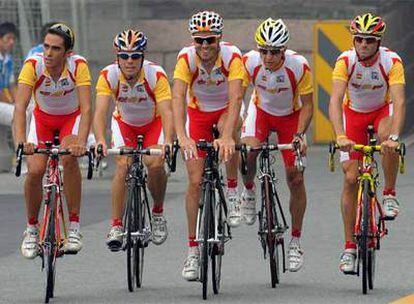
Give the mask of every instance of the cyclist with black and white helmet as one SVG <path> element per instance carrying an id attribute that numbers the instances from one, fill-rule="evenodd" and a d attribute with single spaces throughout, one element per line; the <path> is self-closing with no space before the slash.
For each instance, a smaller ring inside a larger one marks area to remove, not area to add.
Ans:
<path id="1" fill-rule="evenodd" d="M 186 163 L 188 173 L 189 183 L 186 195 L 186 206 L 188 225 L 188 255 L 185 261 L 182 275 L 187 280 L 194 280 L 198 279 L 199 257 L 199 252 L 195 238 L 197 214 L 200 196 L 200 184 L 203 172 L 205 154 L 201 151 L 197 151 L 196 142 L 201 139 L 208 141 L 213 141 L 212 126 L 217 123 L 221 138 L 214 140 L 216 147 L 220 147 L 220 156 L 227 165 L 227 197 L 229 206 L 228 223 L 233 227 L 240 225 L 240 205 L 237 188 L 237 171 L 238 159 L 235 150 L 235 144 L 238 140 L 237 130 L 241 123 L 239 115 L 242 101 L 242 81 L 245 73 L 239 49 L 229 43 L 221 41 L 223 28 L 223 20 L 218 13 L 210 11 L 203 11 L 195 14 L 190 18 L 188 28 L 193 42 L 191 46 L 183 48 L 179 53 L 174 73 L 173 98 L 173 108 L 177 135 Z"/>
<path id="2" fill-rule="evenodd" d="M 313 110 L 313 96 L 312 77 L 307 59 L 286 47 L 289 37 L 289 32 L 284 22 L 280 19 L 269 18 L 260 24 L 255 33 L 255 40 L 257 44 L 257 50 L 252 50 L 243 56 L 243 61 L 247 71 L 246 82 L 251 84 L 254 89 L 242 130 L 242 142 L 254 147 L 267 140 L 271 132 L 276 132 L 279 144 L 290 143 L 296 141 L 300 143 L 301 152 L 305 155 L 306 151 L 306 138 L 305 134 L 311 121 Z M 306 194 L 303 174 L 295 166 L 295 155 L 293 151 L 283 150 L 282 154 L 286 170 L 287 183 L 290 191 L 290 210 L 292 221 L 291 239 L 288 254 L 288 269 L 293 272 L 297 271 L 303 266 L 303 251 L 299 242 L 301 235 L 303 219 L 306 207 Z M 254 180 L 256 173 L 256 162 L 257 154 L 250 153 L 247 160 L 248 174 L 243 176 L 244 188 L 241 197 L 241 209 L 243 218 L 247 225 L 252 225 L 256 219 L 256 197 Z"/>

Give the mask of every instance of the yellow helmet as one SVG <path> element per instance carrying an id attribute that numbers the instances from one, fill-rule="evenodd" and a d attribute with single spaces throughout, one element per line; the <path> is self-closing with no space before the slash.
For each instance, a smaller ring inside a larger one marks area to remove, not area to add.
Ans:
<path id="1" fill-rule="evenodd" d="M 289 31 L 284 23 L 281 19 L 273 20 L 271 17 L 262 22 L 259 26 L 256 31 L 255 36 L 255 40 L 260 47 L 272 47 L 279 48 L 285 46 L 289 38 Z"/>
<path id="2" fill-rule="evenodd" d="M 356 16 L 350 25 L 350 30 L 352 35 L 356 35 L 369 36 L 375 37 L 381 39 L 384 33 L 385 33 L 386 25 L 382 18 L 374 15 L 370 13 L 365 14 Z"/>

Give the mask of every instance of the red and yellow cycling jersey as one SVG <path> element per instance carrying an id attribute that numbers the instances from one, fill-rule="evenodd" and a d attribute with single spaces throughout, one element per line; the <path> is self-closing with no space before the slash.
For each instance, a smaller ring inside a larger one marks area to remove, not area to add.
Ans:
<path id="1" fill-rule="evenodd" d="M 396 84 L 405 84 L 404 70 L 401 58 L 395 53 L 384 47 L 380 47 L 377 59 L 372 65 L 368 66 L 363 65 L 358 59 L 355 49 L 353 49 L 343 52 L 338 58 L 333 73 L 333 79 L 347 82 L 347 89 L 344 98 L 344 104 L 356 112 L 361 112 L 365 113 L 378 110 L 386 104 L 391 102 L 389 91 L 390 86 Z"/>
<path id="2" fill-rule="evenodd" d="M 200 59 L 197 54 L 194 46 L 186 47 L 181 50 L 178 56 L 177 62 L 174 73 L 174 79 L 179 79 L 188 84 L 187 99 L 188 107 L 196 109 L 205 112 L 211 112 L 220 110 L 226 108 L 228 104 L 228 82 L 237 79 L 243 80 L 245 71 L 242 63 L 240 50 L 236 47 L 226 42 L 220 42 L 220 50 L 219 55 L 211 72 L 209 73 L 202 67 Z"/>
<path id="3" fill-rule="evenodd" d="M 91 86 L 91 78 L 86 59 L 78 55 L 70 55 L 66 60 L 64 69 L 58 81 L 54 81 L 47 70 L 44 63 L 44 58 L 42 53 L 38 53 L 28 58 L 25 62 L 18 78 L 18 83 L 26 84 L 33 88 L 33 97 L 37 108 L 46 113 L 52 115 L 67 115 L 75 112 L 79 110 L 79 102 L 76 87 L 81 86 Z"/>
<path id="4" fill-rule="evenodd" d="M 131 87 L 126 80 L 118 65 L 119 64 L 112 64 L 106 67 L 101 71 L 96 87 L 97 95 L 104 95 L 111 96 L 116 103 L 116 107 L 113 114 L 115 118 L 119 118 L 124 122 L 133 126 L 143 126 L 153 121 L 159 114 L 157 110 L 157 103 L 165 101 L 171 101 L 171 91 L 167 76 L 164 70 L 159 66 L 149 61 L 144 60 L 141 70 L 139 78 L 135 85 Z"/>
<path id="5" fill-rule="evenodd" d="M 255 87 L 250 100 L 260 109 L 274 116 L 282 116 L 289 115 L 298 110 L 302 107 L 302 103 L 300 99 L 300 95 L 305 95 L 313 92 L 312 77 L 308 62 L 304 57 L 291 50 L 286 50 L 283 64 L 275 71 L 271 71 L 265 68 L 262 62 L 259 51 L 251 51 L 243 56 L 243 61 L 247 72 L 244 83 L 250 83 Z"/>

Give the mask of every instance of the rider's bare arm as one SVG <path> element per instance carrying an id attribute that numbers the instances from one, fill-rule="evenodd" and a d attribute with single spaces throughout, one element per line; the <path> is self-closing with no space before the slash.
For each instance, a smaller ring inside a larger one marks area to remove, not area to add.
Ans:
<path id="1" fill-rule="evenodd" d="M 242 87 L 242 80 L 238 79 L 233 80 L 229 81 L 228 88 L 229 101 L 228 110 L 228 115 L 225 123 L 223 132 L 222 137 L 225 138 L 232 138 L 234 132 L 238 121 L 242 102 L 243 98 L 244 91 Z"/>
<path id="2" fill-rule="evenodd" d="M 172 110 L 173 110 L 175 130 L 177 134 L 179 141 L 186 136 L 185 127 L 185 116 L 186 118 L 185 111 L 186 107 L 185 102 L 185 98 L 187 90 L 187 84 L 182 80 L 178 79 L 174 79 L 172 94 Z"/>
<path id="3" fill-rule="evenodd" d="M 158 110 L 161 116 L 162 123 L 165 139 L 165 143 L 172 143 L 173 137 L 173 132 L 174 128 L 173 123 L 173 114 L 171 104 L 171 100 L 166 100 L 162 101 L 157 104 Z"/>
<path id="4" fill-rule="evenodd" d="M 30 101 L 31 96 L 33 87 L 26 84 L 20 83 L 17 90 L 15 102 L 15 107 L 13 119 L 13 132 L 16 145 L 17 144 L 22 142 L 26 142 L 26 110 Z"/>
<path id="5" fill-rule="evenodd" d="M 94 116 L 93 121 L 93 126 L 96 139 L 97 143 L 105 143 L 105 137 L 107 125 L 106 123 L 107 121 L 107 116 L 108 112 L 111 102 L 112 97 L 109 95 L 97 95 L 96 100 Z"/>
<path id="6" fill-rule="evenodd" d="M 81 145 L 86 145 L 87 140 L 89 133 L 92 120 L 91 94 L 91 85 L 83 85 L 77 87 L 77 91 L 79 100 L 81 115 L 79 126 L 78 140 Z"/>
<path id="7" fill-rule="evenodd" d="M 390 86 L 391 99 L 393 102 L 393 118 L 391 127 L 390 134 L 394 134 L 399 135 L 402 131 L 405 119 L 406 112 L 405 101 L 405 86 L 402 84 L 395 84 Z"/>
<path id="8" fill-rule="evenodd" d="M 298 126 L 297 133 L 305 133 L 308 128 L 313 116 L 313 93 L 308 93 L 310 94 L 301 95 L 300 97 L 303 105 L 302 106 L 299 116 Z"/>
<path id="9" fill-rule="evenodd" d="M 329 113 L 330 119 L 333 125 L 334 130 L 337 136 L 344 135 L 345 133 L 343 126 L 342 111 L 342 106 L 343 100 L 346 90 L 347 82 L 340 80 L 333 80 L 332 91 L 331 97 L 329 105 Z"/>

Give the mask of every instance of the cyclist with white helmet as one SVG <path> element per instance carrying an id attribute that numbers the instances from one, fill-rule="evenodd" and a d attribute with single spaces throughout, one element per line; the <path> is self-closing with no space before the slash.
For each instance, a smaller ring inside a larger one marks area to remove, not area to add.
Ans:
<path id="1" fill-rule="evenodd" d="M 280 19 L 269 18 L 260 24 L 256 31 L 255 38 L 257 45 L 257 50 L 252 50 L 243 56 L 243 60 L 247 73 L 247 80 L 254 88 L 242 130 L 242 142 L 254 147 L 267 140 L 271 132 L 276 132 L 280 144 L 288 143 L 296 141 L 300 142 L 301 151 L 304 155 L 307 147 L 305 133 L 311 121 L 313 110 L 313 96 L 312 77 L 307 59 L 286 47 L 289 37 L 289 32 L 284 22 Z M 295 156 L 293 151 L 284 150 L 282 154 L 286 170 L 287 183 L 290 191 L 290 210 L 292 221 L 292 229 L 288 255 L 288 269 L 293 272 L 297 271 L 303 266 L 303 252 L 299 241 L 301 236 L 302 224 L 306 206 L 306 194 L 303 174 L 295 166 Z M 242 215 L 246 224 L 251 225 L 256 221 L 256 197 L 254 180 L 256 173 L 256 162 L 257 154 L 250 153 L 247 160 L 247 175 L 243 176 L 244 188 L 241 197 L 241 205 Z"/>
<path id="2" fill-rule="evenodd" d="M 345 176 L 342 195 L 342 213 L 345 235 L 345 248 L 340 261 L 340 270 L 345 273 L 354 273 L 356 265 L 356 245 L 353 233 L 356 217 L 358 164 L 362 157 L 361 153 L 350 150 L 354 144 L 367 144 L 367 125 L 373 125 L 382 146 L 382 162 L 385 183 L 383 191 L 383 208 L 385 219 L 392 220 L 399 214 L 399 203 L 396 197 L 395 187 L 398 168 L 398 155 L 395 150 L 399 143 L 399 135 L 402 130 L 405 117 L 405 82 L 403 65 L 400 57 L 394 52 L 381 46 L 381 41 L 387 26 L 381 17 L 369 13 L 356 16 L 349 27 L 353 37 L 354 48 L 344 52 L 338 57 L 333 73 L 333 84 L 329 110 L 331 119 L 336 135 L 336 140 L 341 149 L 341 159 Z"/>
<path id="3" fill-rule="evenodd" d="M 27 58 L 19 75 L 13 126 L 16 143 L 24 143 L 25 153 L 32 154 L 35 146 L 45 148 L 45 141 L 53 141 L 55 132 L 59 132 L 60 148 L 70 148 L 72 155 L 62 156 L 64 190 L 69 212 L 69 227 L 68 238 L 65 251 L 73 253 L 77 253 L 82 247 L 82 237 L 79 226 L 79 220 L 81 197 L 81 184 L 82 180 L 76 156 L 82 156 L 86 151 L 86 144 L 91 122 L 91 77 L 86 59 L 73 53 L 73 49 L 75 38 L 72 29 L 63 23 L 56 23 L 47 30 L 43 45 L 43 53 L 37 53 Z M 28 173 L 25 182 L 25 192 L 27 215 L 27 227 L 21 249 L 23 256 L 30 259 L 35 258 L 39 252 L 38 242 L 39 238 L 39 230 L 38 215 L 42 198 L 42 182 L 47 163 L 47 155 L 35 154 L 27 157 Z M 26 139 L 26 110 L 32 97 L 35 105 L 30 124 L 29 134 Z"/>
<path id="4" fill-rule="evenodd" d="M 238 126 L 241 122 L 239 117 L 243 94 L 242 81 L 245 74 L 239 49 L 229 43 L 221 41 L 223 26 L 223 20 L 219 14 L 211 11 L 203 11 L 195 14 L 189 19 L 189 29 L 193 42 L 191 46 L 183 48 L 179 53 L 174 73 L 173 98 L 173 108 L 177 135 L 186 163 L 188 173 L 189 183 L 186 195 L 186 206 L 188 225 L 188 255 L 185 261 L 182 275 L 187 280 L 194 280 L 198 279 L 199 261 L 199 251 L 195 240 L 196 230 L 196 222 L 200 196 L 200 184 L 203 172 L 205 154 L 201 151 L 197 151 L 196 142 L 201 139 L 208 141 L 213 141 L 212 125 L 217 124 L 221 137 L 213 142 L 219 148 L 220 157 L 226 163 L 227 171 L 227 196 L 229 205 L 228 224 L 234 227 L 240 225 L 240 204 L 237 191 L 237 173 L 238 157 L 235 153 L 235 145 L 238 135 Z"/>
<path id="5" fill-rule="evenodd" d="M 106 155 L 107 145 L 105 140 L 107 115 L 111 102 L 115 102 L 115 109 L 112 115 L 112 148 L 131 147 L 136 148 L 138 135 L 144 135 L 143 148 L 163 148 L 167 145 L 171 145 L 173 133 L 173 119 L 171 107 L 171 92 L 167 76 L 163 68 L 150 61 L 144 59 L 148 39 L 144 32 L 128 29 L 116 35 L 113 44 L 116 55 L 116 62 L 106 67 L 101 71 L 96 87 L 97 94 L 94 121 L 94 128 L 97 144 L 102 144 Z M 167 178 L 162 157 L 144 157 L 144 162 L 148 170 L 148 187 L 153 199 L 152 218 L 152 242 L 157 245 L 163 244 L 168 235 L 166 222 L 163 212 L 163 207 L 166 189 Z M 125 202 L 125 179 L 127 172 L 128 156 L 117 156 L 115 172 L 112 183 L 112 225 L 107 238 L 107 244 L 110 250 L 117 251 L 121 248 L 123 239 L 123 226 L 122 219 Z"/>

